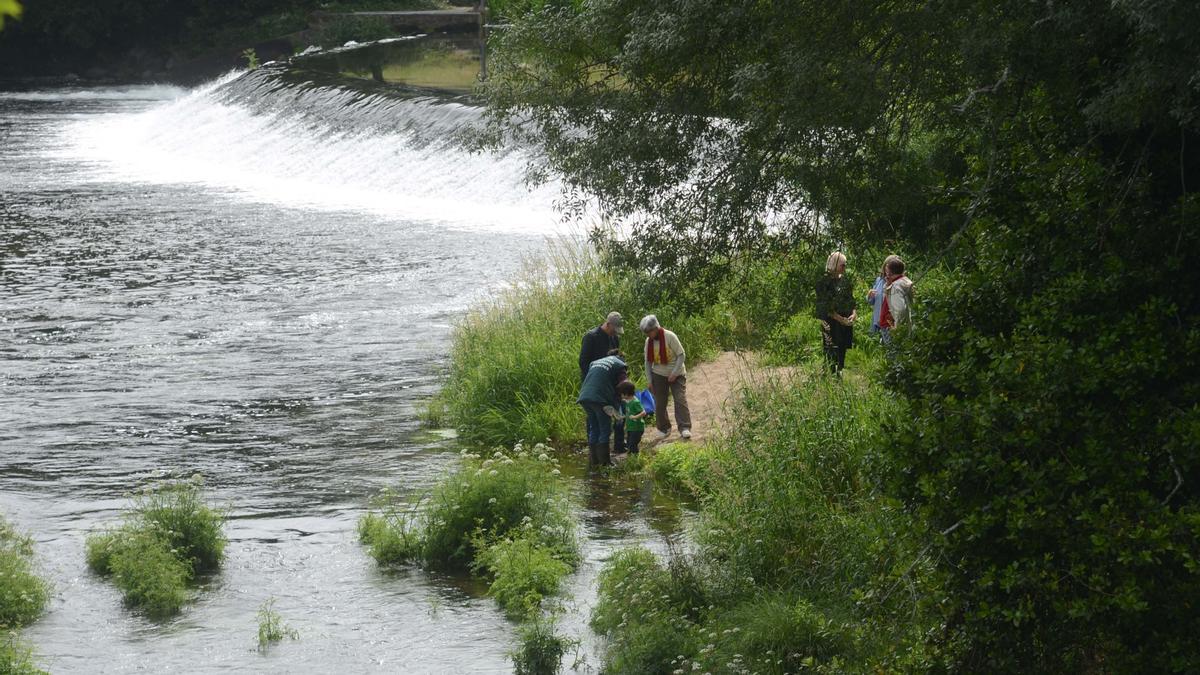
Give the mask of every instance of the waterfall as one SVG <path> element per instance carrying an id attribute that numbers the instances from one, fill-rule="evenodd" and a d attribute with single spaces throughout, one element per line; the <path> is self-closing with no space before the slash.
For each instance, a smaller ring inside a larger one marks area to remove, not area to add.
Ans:
<path id="1" fill-rule="evenodd" d="M 306 209 L 360 212 L 384 219 L 454 228 L 553 233 L 562 229 L 553 205 L 561 187 L 552 183 L 529 189 L 524 182 L 528 153 L 519 147 L 491 153 L 471 153 L 460 145 L 461 132 L 483 124 L 483 110 L 463 97 L 439 97 L 384 88 L 360 88 L 344 81 L 316 82 L 281 65 L 233 73 L 189 92 L 165 88 L 128 91 L 127 97 L 159 98 L 133 111 L 83 118 L 65 128 L 57 154 L 86 165 L 94 180 L 198 185 L 235 198 Z"/>

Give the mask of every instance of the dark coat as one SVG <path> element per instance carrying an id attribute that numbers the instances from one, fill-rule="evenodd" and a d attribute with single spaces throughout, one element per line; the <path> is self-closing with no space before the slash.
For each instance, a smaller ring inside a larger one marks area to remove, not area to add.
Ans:
<path id="1" fill-rule="evenodd" d="M 619 337 L 615 334 L 611 336 L 604 332 L 601 327 L 597 326 L 583 335 L 579 358 L 579 364 L 581 376 L 581 380 L 585 378 L 589 367 L 592 362 L 607 356 L 610 350 L 619 348 Z"/>
<path id="2" fill-rule="evenodd" d="M 627 365 L 623 360 L 616 356 L 608 356 L 592 362 L 584 379 L 576 403 L 593 403 L 603 405 L 610 405 L 619 410 L 621 404 L 616 392 L 616 385 L 626 377 Z"/>

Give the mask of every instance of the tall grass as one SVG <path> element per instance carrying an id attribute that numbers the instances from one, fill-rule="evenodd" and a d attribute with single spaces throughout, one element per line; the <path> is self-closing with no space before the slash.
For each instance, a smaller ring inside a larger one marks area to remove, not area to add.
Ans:
<path id="1" fill-rule="evenodd" d="M 7 675 L 46 675 L 46 672 L 36 667 L 33 660 L 32 648 L 20 638 L 16 631 L 0 629 L 0 673 Z"/>
<path id="2" fill-rule="evenodd" d="M 456 328 L 446 381 L 435 403 L 465 439 L 488 445 L 508 446 L 521 439 L 549 439 L 557 445 L 582 440 L 583 414 L 575 402 L 579 387 L 578 354 L 583 333 L 602 323 L 608 312 L 615 310 L 627 317 L 640 316 L 641 306 L 634 296 L 632 279 L 601 268 L 594 255 L 580 248 L 564 245 L 553 248 L 544 258 L 528 261 L 513 285 L 469 311 Z M 626 350 L 639 346 L 636 330 L 627 331 L 621 347 Z"/>
<path id="3" fill-rule="evenodd" d="M 203 501 L 200 481 L 196 479 L 167 483 L 141 491 L 133 497 L 131 506 L 121 526 L 88 537 L 86 551 L 88 565 L 95 573 L 112 577 L 113 582 L 122 590 L 127 604 L 141 608 L 151 615 L 164 616 L 178 612 L 191 596 L 189 584 L 197 574 L 217 569 L 223 559 L 226 540 L 223 531 L 224 513 L 209 506 Z"/>
<path id="4" fill-rule="evenodd" d="M 782 673 L 808 669 L 824 672 L 917 670 L 925 666 L 921 635 L 937 625 L 922 597 L 938 597 L 930 563 L 922 558 L 923 525 L 883 493 L 881 482 L 890 459 L 879 429 L 901 407 L 866 377 L 828 378 L 813 364 L 791 381 L 760 384 L 745 391 L 733 416 L 734 427 L 705 450 L 703 462 L 667 461 L 662 465 L 679 469 L 668 476 L 706 474 L 685 483 L 701 494 L 702 520 L 695 533 L 696 550 L 689 555 L 675 554 L 664 564 L 648 551 L 634 550 L 616 555 L 601 575 L 600 600 L 593 615 L 593 626 L 610 639 L 604 671 L 614 673 L 702 671 Z"/>
<path id="5" fill-rule="evenodd" d="M 24 626 L 36 620 L 44 611 L 49 595 L 49 585 L 36 574 L 33 568 L 33 558 L 32 539 L 18 532 L 2 518 L 0 518 L 0 630 Z"/>

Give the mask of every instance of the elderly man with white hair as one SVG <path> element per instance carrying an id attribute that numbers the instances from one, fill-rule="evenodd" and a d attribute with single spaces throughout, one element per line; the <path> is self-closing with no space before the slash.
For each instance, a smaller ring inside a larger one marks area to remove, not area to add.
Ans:
<path id="1" fill-rule="evenodd" d="M 655 315 L 647 315 L 639 323 L 639 328 L 647 337 L 645 344 L 645 364 L 647 377 L 655 405 L 657 439 L 664 439 L 670 434 L 671 422 L 667 410 L 668 398 L 674 398 L 675 416 L 682 438 L 691 438 L 691 419 L 686 397 L 686 374 L 684 349 L 677 335 L 661 326 Z"/>

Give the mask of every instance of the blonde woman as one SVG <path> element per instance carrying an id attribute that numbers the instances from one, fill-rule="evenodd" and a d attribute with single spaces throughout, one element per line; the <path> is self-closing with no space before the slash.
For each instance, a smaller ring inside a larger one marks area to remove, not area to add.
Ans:
<path id="1" fill-rule="evenodd" d="M 844 368 L 846 351 L 853 346 L 853 324 L 857 317 L 852 281 L 846 274 L 846 256 L 840 252 L 833 252 L 826 261 L 825 273 L 816 284 L 816 298 L 814 314 L 821 322 L 824 352 L 832 373 L 837 374 Z"/>

